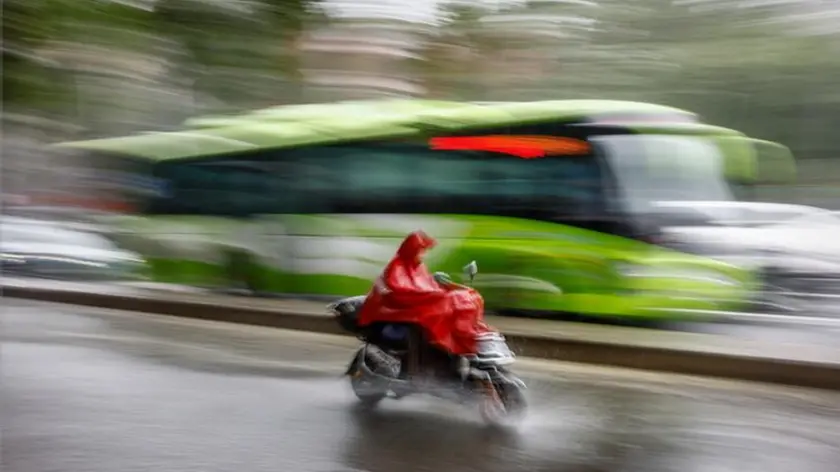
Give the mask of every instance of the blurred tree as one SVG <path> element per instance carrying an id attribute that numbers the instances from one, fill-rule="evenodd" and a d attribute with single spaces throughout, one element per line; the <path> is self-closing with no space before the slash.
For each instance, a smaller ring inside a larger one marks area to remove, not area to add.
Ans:
<path id="1" fill-rule="evenodd" d="M 299 46 L 305 28 L 327 19 L 319 0 L 270 0 L 230 2 L 195 0 L 160 0 L 155 9 L 155 20 L 158 30 L 175 39 L 183 46 L 186 56 L 176 60 L 176 70 L 191 81 L 196 92 L 217 99 L 223 108 L 238 108 L 263 105 L 267 103 L 296 101 L 301 85 Z"/>
<path id="2" fill-rule="evenodd" d="M 2 30 L 2 95 L 4 108 L 14 110 L 26 104 L 33 104 L 42 101 L 46 84 L 44 78 L 45 73 L 53 69 L 54 64 L 44 58 L 38 56 L 37 49 L 51 38 L 51 34 L 54 27 L 53 19 L 45 14 L 49 0 L 6 0 L 3 5 Z"/>
<path id="3" fill-rule="evenodd" d="M 269 33 L 275 35 L 279 41 L 279 47 L 276 51 L 276 58 L 274 62 L 274 71 L 284 78 L 286 91 L 274 99 L 281 102 L 290 103 L 300 102 L 304 96 L 305 78 L 301 69 L 303 64 L 302 55 L 302 45 L 307 31 L 323 26 L 329 22 L 329 15 L 323 7 L 323 0 L 262 0 Z"/>
<path id="4" fill-rule="evenodd" d="M 662 102 L 698 111 L 710 121 L 738 128 L 757 136 L 786 142 L 802 157 L 834 157 L 840 138 L 831 126 L 840 116 L 840 35 L 838 2 L 799 0 L 760 2 L 741 0 L 515 0 L 492 2 L 449 0 L 440 4 L 437 24 L 430 26 L 413 75 L 421 77 L 432 96 L 478 100 L 571 98 L 621 98 Z M 328 19 L 324 0 L 7 0 L 3 1 L 3 103 L 7 111 L 76 119 L 104 132 L 116 113 L 153 117 L 160 103 L 128 95 L 124 89 L 112 85 L 133 82 L 132 94 L 155 85 L 183 95 L 185 90 L 154 82 L 180 77 L 205 111 L 220 111 L 300 101 L 306 86 L 301 64 L 306 33 Z M 142 78 L 130 71 L 143 62 L 168 64 L 169 72 Z M 94 120 L 75 108 L 78 102 L 97 112 Z M 81 58 L 98 64 L 96 70 Z"/>
<path id="5" fill-rule="evenodd" d="M 485 40 L 489 37 L 482 27 L 480 21 L 487 11 L 473 2 L 451 1 L 438 6 L 439 24 L 433 30 L 420 52 L 421 58 L 417 64 L 419 74 L 423 77 L 426 89 L 431 96 L 468 99 L 475 99 L 480 93 L 482 76 L 481 71 L 488 63 L 483 57 L 489 45 Z"/>
<path id="6" fill-rule="evenodd" d="M 24 115 L 37 115 L 62 120 L 78 119 L 76 106 L 79 96 L 76 68 L 82 67 L 74 60 L 68 60 L 66 52 L 78 53 L 93 45 L 110 50 L 145 50 L 147 45 L 149 12 L 130 4 L 96 0 L 5 0 L 3 7 L 3 104 L 6 109 Z"/>

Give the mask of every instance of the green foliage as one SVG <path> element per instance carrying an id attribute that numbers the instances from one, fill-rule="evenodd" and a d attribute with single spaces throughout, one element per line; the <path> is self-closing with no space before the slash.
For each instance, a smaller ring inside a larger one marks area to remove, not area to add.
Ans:
<path id="1" fill-rule="evenodd" d="M 3 67 L 4 104 L 27 106 L 35 110 L 41 110 L 70 79 L 56 82 L 59 66 L 41 57 L 43 52 L 58 44 L 82 47 L 103 46 L 116 51 L 137 52 L 154 56 L 161 52 L 156 42 L 163 38 L 173 41 L 185 54 L 177 61 L 176 70 L 195 83 L 196 91 L 227 102 L 243 98 L 246 103 L 256 95 L 264 97 L 268 92 L 242 83 L 263 83 L 267 74 L 296 81 L 299 65 L 294 46 L 307 26 L 324 20 L 325 15 L 320 8 L 320 0 L 262 0 L 251 2 L 235 2 L 192 0 L 158 0 L 153 8 L 137 8 L 143 3 L 120 2 L 105 0 L 5 0 L 3 7 Z"/>
<path id="2" fill-rule="evenodd" d="M 438 24 L 417 37 L 419 58 L 382 66 L 381 70 L 422 80 L 432 97 L 482 100 L 570 98 L 615 98 L 654 101 L 699 111 L 707 120 L 737 128 L 766 139 L 785 141 L 801 156 L 830 157 L 840 145 L 840 135 L 830 128 L 840 115 L 840 33 L 804 34 L 820 21 L 820 15 L 795 15 L 804 7 L 802 2 L 781 2 L 752 8 L 736 0 L 675 1 L 667 0 L 595 0 L 492 2 L 451 0 L 441 3 Z M 117 58 L 132 55 L 169 60 L 165 78 L 182 84 L 203 103 L 214 103 L 215 111 L 297 102 L 309 95 L 301 72 L 307 54 L 301 46 L 307 32 L 323 26 L 329 19 L 322 0 L 5 0 L 3 4 L 3 104 L 9 109 L 82 120 L 71 107 L 78 101 L 132 108 L 130 103 L 91 95 L 120 94 L 91 85 L 80 101 L 73 60 L 55 61 L 54 50 L 90 47 L 94 55 L 105 48 Z"/>
<path id="3" fill-rule="evenodd" d="M 678 1 L 666 0 L 602 0 L 557 2 L 533 0 L 513 3 L 499 11 L 470 9 L 462 2 L 445 7 L 449 21 L 444 23 L 444 37 L 454 38 L 477 54 L 466 67 L 453 65 L 439 47 L 431 52 L 422 72 L 436 79 L 436 95 L 486 98 L 476 90 L 492 91 L 492 99 L 605 98 L 653 101 L 695 110 L 708 120 L 772 140 L 780 140 L 793 147 L 797 155 L 807 157 L 833 157 L 840 144 L 840 136 L 830 128 L 840 115 L 840 88 L 835 80 L 840 70 L 840 28 L 822 35 L 807 34 L 820 19 L 799 2 L 777 2 L 772 5 L 753 6 L 737 0 Z M 497 79 L 506 75 L 514 77 L 516 81 Z"/>
<path id="4" fill-rule="evenodd" d="M 323 21 L 325 16 L 320 9 L 320 0 L 262 0 L 249 3 L 241 2 L 242 8 L 235 8 L 224 2 L 210 2 L 199 0 L 161 0 L 155 10 L 154 19 L 157 31 L 179 42 L 187 53 L 186 60 L 179 62 L 179 72 L 193 82 L 195 91 L 242 107 L 262 102 L 275 95 L 284 95 L 282 88 L 293 86 L 299 79 L 300 62 L 297 45 L 300 37 L 308 27 Z"/>

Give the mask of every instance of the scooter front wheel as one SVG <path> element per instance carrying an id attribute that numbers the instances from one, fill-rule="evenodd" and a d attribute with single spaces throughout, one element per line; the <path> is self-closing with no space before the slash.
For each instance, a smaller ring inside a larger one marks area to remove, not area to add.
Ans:
<path id="1" fill-rule="evenodd" d="M 527 411 L 527 402 L 523 388 L 516 384 L 512 383 L 494 383 L 491 391 L 485 393 L 479 404 L 480 413 L 485 422 L 492 425 L 505 427 L 514 426 L 523 420 Z"/>
<path id="2" fill-rule="evenodd" d="M 355 372 L 351 374 L 351 387 L 355 395 L 362 404 L 367 407 L 372 407 L 376 405 L 387 396 L 387 392 L 375 389 L 371 382 L 365 379 L 361 373 Z"/>
<path id="3" fill-rule="evenodd" d="M 373 362 L 364 348 L 361 348 L 349 365 L 346 373 L 350 378 L 351 387 L 356 397 L 359 399 L 363 406 L 372 407 L 376 405 L 387 396 L 388 392 L 387 386 L 383 386 L 382 382 L 366 374 L 366 365 Z"/>

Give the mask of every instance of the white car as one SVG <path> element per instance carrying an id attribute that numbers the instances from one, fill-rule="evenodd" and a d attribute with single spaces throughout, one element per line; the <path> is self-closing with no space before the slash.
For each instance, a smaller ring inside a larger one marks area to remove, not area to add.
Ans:
<path id="1" fill-rule="evenodd" d="M 744 202 L 669 202 L 657 202 L 656 207 L 664 213 L 679 214 L 682 221 L 673 225 L 666 225 L 663 229 L 664 236 L 669 240 L 683 243 L 706 254 L 742 264 L 763 266 L 778 265 L 804 272 L 832 272 L 840 274 L 840 216 L 835 212 L 815 207 L 787 204 Z"/>
<path id="2" fill-rule="evenodd" d="M 133 279 L 138 277 L 142 271 L 143 261 L 137 254 L 120 249 L 108 239 L 98 234 L 70 229 L 59 223 L 34 219 L 4 216 L 0 222 L 0 261 L 4 275 L 13 275 L 69 279 Z"/>
<path id="3" fill-rule="evenodd" d="M 782 306 L 788 312 L 793 306 L 802 311 L 802 302 L 792 302 L 792 298 L 840 297 L 840 213 L 819 208 L 801 205 L 751 202 L 713 202 L 663 201 L 656 204 L 661 231 L 665 244 L 677 249 L 716 258 L 732 264 L 757 270 L 762 274 L 763 286 L 756 298 L 757 304 L 775 309 Z"/>

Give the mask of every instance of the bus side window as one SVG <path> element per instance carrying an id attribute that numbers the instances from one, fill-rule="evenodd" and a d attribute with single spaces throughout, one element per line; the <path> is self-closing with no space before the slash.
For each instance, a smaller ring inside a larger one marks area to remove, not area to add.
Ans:
<path id="1" fill-rule="evenodd" d="M 413 156 L 414 165 L 411 177 L 415 182 L 413 193 L 417 211 L 423 213 L 458 213 L 471 214 L 484 212 L 489 206 L 485 199 L 487 192 L 482 175 L 484 171 L 480 162 L 473 158 L 479 153 L 455 151 L 434 151 L 418 148 L 420 152 Z"/>
<path id="2" fill-rule="evenodd" d="M 529 166 L 511 165 L 516 163 L 515 159 L 504 156 L 488 155 L 476 163 L 484 168 L 484 178 L 482 183 L 485 188 L 486 202 L 488 213 L 498 215 L 513 216 L 517 213 L 516 209 L 529 206 L 531 201 L 531 196 L 534 190 Z"/>
<path id="3" fill-rule="evenodd" d="M 162 214 L 204 214 L 205 207 L 201 203 L 207 196 L 203 190 L 207 183 L 207 179 L 201 169 L 197 169 L 194 165 L 179 163 L 166 163 L 159 166 L 155 171 L 155 175 L 169 182 L 169 192 L 155 199 L 150 208 L 150 212 Z"/>
<path id="4" fill-rule="evenodd" d="M 298 179 L 297 173 L 298 169 L 295 163 L 287 161 L 283 154 L 279 153 L 272 156 L 270 162 L 267 166 L 268 175 L 265 182 L 265 190 L 268 194 L 265 206 L 260 213 L 269 214 L 285 214 L 300 213 L 300 207 L 305 199 L 296 183 Z"/>
<path id="5" fill-rule="evenodd" d="M 267 192 L 269 173 L 255 169 L 233 167 L 228 169 L 220 168 L 218 174 L 223 183 L 224 200 L 222 202 L 226 214 L 233 216 L 243 217 L 264 212 L 269 197 Z"/>
<path id="6" fill-rule="evenodd" d="M 368 211 L 388 213 L 406 213 L 406 199 L 411 193 L 411 189 L 417 184 L 416 177 L 412 175 L 410 157 L 400 150 L 399 146 L 368 145 L 368 146 L 346 149 L 346 159 L 342 175 L 345 183 L 343 188 L 345 195 L 342 199 L 342 210 L 348 212 L 364 212 Z"/>
<path id="7" fill-rule="evenodd" d="M 343 149 L 339 146 L 321 146 L 317 147 L 299 148 L 282 151 L 284 190 L 290 194 L 286 200 L 291 213 L 314 214 L 336 212 L 343 194 L 344 178 L 347 157 Z"/>
<path id="8" fill-rule="evenodd" d="M 597 162 L 589 157 L 555 157 L 535 159 L 522 159 L 500 155 L 490 155 L 485 165 L 487 171 L 492 171 L 487 187 L 498 212 L 507 216 L 552 220 L 552 221 L 575 220 L 599 215 L 602 198 L 599 183 L 599 168 Z"/>

